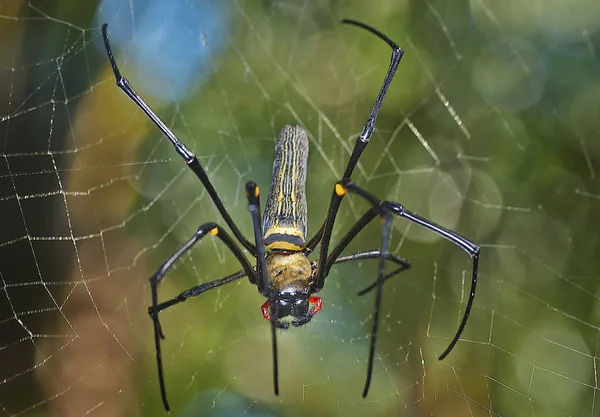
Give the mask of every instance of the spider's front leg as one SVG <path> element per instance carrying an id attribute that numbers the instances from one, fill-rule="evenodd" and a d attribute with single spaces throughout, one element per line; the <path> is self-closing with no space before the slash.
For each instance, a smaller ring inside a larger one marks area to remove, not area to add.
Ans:
<path id="1" fill-rule="evenodd" d="M 343 180 L 349 180 L 363 152 L 367 146 L 375 129 L 375 125 L 379 112 L 404 53 L 403 49 L 391 39 L 378 30 L 361 22 L 349 19 L 343 19 L 342 23 L 350 24 L 361 28 L 373 34 L 387 43 L 392 49 L 392 53 L 390 63 L 377 97 L 359 137 L 356 141 L 351 155 L 343 176 Z M 309 241 L 307 247 L 311 252 L 318 242 L 321 242 L 318 261 L 318 266 L 314 286 L 315 291 L 322 290 L 328 269 L 327 264 L 329 246 L 333 228 L 338 211 L 343 195 L 334 190 L 332 194 L 326 217 L 322 227 L 314 238 Z"/>
<path id="2" fill-rule="evenodd" d="M 168 140 L 179 155 L 185 162 L 189 169 L 191 169 L 204 186 L 209 196 L 234 235 L 247 250 L 254 255 L 256 255 L 256 249 L 243 235 L 224 206 L 218 194 L 196 156 L 181 142 L 169 128 L 153 111 L 137 92 L 126 78 L 121 73 L 114 57 L 110 44 L 107 31 L 108 25 L 104 23 L 101 29 L 106 52 L 114 75 L 117 87 L 132 101 L 136 104 L 141 111 L 149 118 Z"/>

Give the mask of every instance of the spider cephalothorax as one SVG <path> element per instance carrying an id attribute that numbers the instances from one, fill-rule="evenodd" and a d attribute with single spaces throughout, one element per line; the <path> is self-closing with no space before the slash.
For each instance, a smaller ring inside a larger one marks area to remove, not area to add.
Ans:
<path id="1" fill-rule="evenodd" d="M 266 273 L 271 285 L 267 301 L 261 306 L 261 311 L 264 318 L 273 322 L 277 328 L 286 329 L 291 325 L 298 327 L 309 322 L 315 314 L 322 309 L 322 298 L 312 296 L 311 280 L 313 276 L 313 267 L 307 256 L 303 252 L 281 251 L 268 253 L 266 260 Z"/>

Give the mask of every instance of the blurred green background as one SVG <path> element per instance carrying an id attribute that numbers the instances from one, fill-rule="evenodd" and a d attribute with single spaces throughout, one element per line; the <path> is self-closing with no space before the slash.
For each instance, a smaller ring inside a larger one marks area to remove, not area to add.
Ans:
<path id="1" fill-rule="evenodd" d="M 245 181 L 255 180 L 267 194 L 276 135 L 284 124 L 301 124 L 311 133 L 307 187 L 310 236 L 316 232 L 324 217 L 333 185 L 341 176 L 353 145 L 367 117 L 389 63 L 390 47 L 364 30 L 338 23 L 341 18 L 356 18 L 384 32 L 406 51 L 379 117 L 377 129 L 354 174 L 353 181 L 381 198 L 395 201 L 481 245 L 480 278 L 473 311 L 460 342 L 443 362 L 436 359 L 454 336 L 468 297 L 471 263 L 464 251 L 399 218 L 394 224 L 391 246 L 395 254 L 411 261 L 412 268 L 386 284 L 371 392 L 362 400 L 374 296 L 357 297 L 355 293 L 376 277 L 376 261 L 334 267 L 321 294 L 325 308 L 308 326 L 279 334 L 280 396 L 273 396 L 269 327 L 259 314 L 263 299 L 245 279 L 163 312 L 161 320 L 166 336 L 163 347 L 167 389 L 174 415 L 325 416 L 600 416 L 596 402 L 600 315 L 599 288 L 600 183 L 596 177 L 600 159 L 600 3 L 591 0 L 535 1 L 376 0 L 372 1 L 179 1 L 30 2 L 0 1 L 0 416 L 164 416 L 158 388 L 151 323 L 146 313 L 151 298 L 147 277 L 205 221 L 223 222 L 201 185 L 151 123 L 116 87 L 101 43 L 100 26 L 105 20 L 121 71 L 184 143 L 194 150 L 244 234 L 252 236 L 243 190 Z M 192 286 L 237 271 L 236 261 L 217 240 L 206 239 L 180 261 L 158 290 L 162 301 Z M 368 207 L 360 200 L 344 199 L 332 241 L 338 240 Z M 347 253 L 379 247 L 380 224 L 372 224 L 349 246 Z"/>

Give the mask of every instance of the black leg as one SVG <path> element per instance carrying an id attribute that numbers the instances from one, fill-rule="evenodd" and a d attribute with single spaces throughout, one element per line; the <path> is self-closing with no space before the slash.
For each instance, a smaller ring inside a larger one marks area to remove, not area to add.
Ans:
<path id="1" fill-rule="evenodd" d="M 371 250 L 340 257 L 333 263 L 336 264 L 367 259 L 378 259 L 382 256 L 380 250 Z M 389 253 L 386 257 L 386 260 L 400 266 L 398 268 L 390 272 L 384 276 L 384 282 L 403 271 L 410 269 L 411 266 L 409 261 L 397 257 Z M 365 295 L 376 287 L 378 281 L 376 281 L 356 294 L 359 296 Z"/>
<path id="2" fill-rule="evenodd" d="M 164 336 L 158 317 L 158 312 L 173 305 L 184 301 L 190 297 L 198 295 L 203 292 L 234 281 L 244 276 L 248 276 L 252 283 L 256 283 L 256 277 L 251 265 L 235 242 L 231 239 L 223 229 L 214 223 L 207 223 L 200 226 L 191 238 L 160 266 L 154 275 L 149 279 L 151 286 L 152 300 L 152 304 L 148 311 L 152 319 L 154 326 L 154 333 L 157 363 L 161 395 L 165 409 L 169 411 L 169 405 L 167 399 L 164 378 L 160 341 Z M 188 290 L 171 300 L 160 304 L 158 302 L 157 288 L 164 276 L 177 260 L 181 257 L 207 234 L 217 237 L 222 240 L 225 244 L 236 257 L 242 266 L 244 273 L 239 272 L 229 276 Z"/>
<path id="3" fill-rule="evenodd" d="M 364 198 L 376 207 L 380 207 L 387 212 L 411 221 L 429 230 L 453 243 L 464 250 L 472 259 L 472 275 L 470 292 L 469 297 L 462 320 L 456 333 L 449 345 L 439 357 L 440 360 L 444 359 L 454 347 L 458 341 L 466 325 L 474 300 L 478 276 L 478 267 L 480 247 L 459 235 L 449 230 L 407 210 L 401 205 L 395 202 L 386 201 L 382 202 L 372 195 L 356 186 L 349 180 L 343 180 L 335 186 L 340 187 L 342 192 L 351 192 L 359 195 Z"/>
<path id="4" fill-rule="evenodd" d="M 170 407 L 167 399 L 162 360 L 160 340 L 165 338 L 158 318 L 158 312 L 174 305 L 182 302 L 192 297 L 195 297 L 205 292 L 220 286 L 228 284 L 246 276 L 246 272 L 242 270 L 236 273 L 220 279 L 188 289 L 172 299 L 168 301 L 152 306 L 148 309 L 149 315 L 152 317 L 154 328 L 155 350 L 156 354 L 160 389 L 163 405 L 166 411 L 170 411 Z"/>
<path id="5" fill-rule="evenodd" d="M 259 194 L 259 187 L 253 182 L 246 183 L 246 194 L 249 204 L 249 210 L 252 217 L 255 242 L 257 253 L 257 276 L 259 289 L 260 293 L 270 299 L 272 298 L 271 283 L 266 274 L 266 249 L 264 244 L 261 219 Z M 273 320 L 271 320 L 272 351 L 273 369 L 273 380 L 274 394 L 278 395 L 279 391 L 278 378 L 278 356 L 277 347 L 276 328 Z M 272 303 L 270 308 L 274 309 L 274 303 Z M 271 309 L 272 316 L 276 313 Z"/>
<path id="6" fill-rule="evenodd" d="M 309 241 L 306 245 L 305 252 L 307 256 L 311 253 L 312 253 L 315 248 L 322 238 L 325 226 L 325 221 L 321 226 L 319 230 Z"/>
<path id="7" fill-rule="evenodd" d="M 379 112 L 399 64 L 403 56 L 404 52 L 397 44 L 388 37 L 379 31 L 361 22 L 349 19 L 343 19 L 342 22 L 360 27 L 372 33 L 387 43 L 392 49 L 392 54 L 390 64 L 382 85 L 373 107 L 360 135 L 356 143 L 345 172 L 343 178 L 350 178 L 353 171 L 356 166 L 361 155 L 368 143 L 375 129 L 376 120 Z"/>
<path id="8" fill-rule="evenodd" d="M 260 204 L 259 195 L 260 197 L 259 187 L 253 182 L 248 182 L 245 187 L 246 189 L 246 195 L 249 203 L 248 208 L 252 218 L 254 236 L 255 238 L 257 264 L 256 268 L 257 284 L 260 293 L 268 298 L 271 290 L 271 285 L 269 280 L 265 273 L 266 271 L 266 249 L 263 241 L 263 237 L 261 219 Z"/>
<path id="9" fill-rule="evenodd" d="M 342 179 L 349 179 L 362 153 L 368 144 L 374 130 L 377 117 L 393 78 L 404 52 L 399 46 L 386 36 L 377 30 L 360 22 L 347 19 L 343 19 L 342 23 L 351 24 L 362 28 L 374 34 L 388 43 L 393 50 L 389 67 L 374 105 L 359 137 L 356 142 L 349 161 Z M 334 223 L 343 195 L 338 192 L 337 187 L 332 194 L 326 218 L 322 227 L 317 235 L 321 234 L 321 244 L 319 253 L 318 264 L 314 287 L 316 291 L 322 290 L 327 272 L 327 268 L 328 250 Z M 309 241 L 308 248 L 314 248 L 313 243 L 316 247 L 315 237 Z"/>
<path id="10" fill-rule="evenodd" d="M 240 271 L 222 278 L 206 283 L 195 286 L 182 292 L 170 300 L 160 303 L 155 306 L 149 307 L 149 314 L 154 315 L 172 306 L 185 301 L 190 298 L 198 296 L 205 292 L 226 284 L 231 283 L 248 275 L 245 270 L 240 270 Z M 161 338 L 165 338 L 163 334 Z"/>
<path id="11" fill-rule="evenodd" d="M 359 219 L 340 241 L 334 249 L 330 252 L 327 262 L 325 277 L 327 277 L 333 264 L 365 259 L 377 259 L 381 256 L 379 250 L 368 251 L 346 256 L 340 258 L 339 256 L 351 241 L 355 239 L 359 232 L 376 217 L 378 216 L 378 213 L 382 213 L 382 209 L 378 207 L 372 207 Z M 386 275 L 384 279 L 386 280 L 405 270 L 410 268 L 410 262 L 396 257 L 390 254 L 386 259 L 392 261 L 401 267 Z M 363 295 L 375 288 L 377 281 L 358 293 L 359 296 Z"/>
<path id="12" fill-rule="evenodd" d="M 385 278 L 385 261 L 388 254 L 389 239 L 391 230 L 392 219 L 391 215 L 387 214 L 384 217 L 384 226 L 382 232 L 382 242 L 380 252 L 378 277 L 377 281 L 375 301 L 371 337 L 371 341 L 368 359 L 367 375 L 362 396 L 365 398 L 368 394 L 372 376 L 374 357 L 379 324 L 379 315 Z"/>
<path id="13" fill-rule="evenodd" d="M 372 207 L 363 215 L 341 239 L 337 246 L 332 250 L 327 259 L 325 274 L 325 278 L 329 273 L 331 266 L 335 263 L 339 256 L 345 249 L 348 245 L 358 234 L 361 231 L 376 217 L 381 210 L 375 207 Z"/>
<path id="14" fill-rule="evenodd" d="M 381 204 L 388 210 L 397 216 L 405 218 L 428 229 L 458 246 L 468 253 L 472 260 L 472 273 L 471 286 L 469 296 L 462 320 L 456 333 L 449 345 L 439 357 L 439 360 L 443 360 L 452 350 L 458 341 L 466 325 L 474 301 L 478 275 L 478 268 L 480 247 L 455 233 L 406 210 L 400 204 L 393 202 L 385 202 Z"/>
<path id="15" fill-rule="evenodd" d="M 252 255 L 256 255 L 256 249 L 243 235 L 233 221 L 197 158 L 183 143 L 179 141 L 172 131 L 166 126 L 137 93 L 126 78 L 121 75 L 113 55 L 107 35 L 107 23 L 102 24 L 102 33 L 106 51 L 114 73 L 117 87 L 131 99 L 135 103 L 169 140 L 176 151 L 184 160 L 188 166 L 202 182 L 210 197 L 228 226 L 236 237 L 241 243 Z"/>
<path id="16" fill-rule="evenodd" d="M 279 393 L 278 376 L 278 359 L 277 361 L 278 356 L 276 330 L 275 324 L 275 320 L 271 320 L 271 327 L 272 345 L 273 367 L 274 391 L 274 393 L 277 397 Z M 273 316 L 275 313 L 274 307 L 275 303 L 270 303 L 270 314 Z"/>

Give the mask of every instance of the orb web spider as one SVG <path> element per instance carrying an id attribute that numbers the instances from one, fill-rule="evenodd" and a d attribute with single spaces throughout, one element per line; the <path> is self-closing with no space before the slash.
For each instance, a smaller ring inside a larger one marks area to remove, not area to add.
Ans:
<path id="1" fill-rule="evenodd" d="M 235 242 L 221 226 L 212 222 L 202 224 L 190 239 L 162 264 L 150 279 L 152 303 L 148 310 L 153 322 L 156 355 L 161 397 L 166 411 L 170 409 L 167 399 L 163 371 L 160 340 L 164 338 L 158 315 L 160 311 L 210 290 L 246 277 L 267 300 L 261 307 L 262 316 L 270 322 L 272 341 L 274 393 L 279 394 L 276 330 L 307 324 L 322 308 L 322 298 L 312 295 L 323 289 L 326 279 L 333 264 L 366 259 L 379 259 L 377 280 L 358 294 L 363 295 L 375 288 L 375 302 L 366 379 L 362 396 L 367 397 L 371 381 L 383 286 L 385 281 L 410 267 L 410 263 L 389 253 L 389 240 L 393 216 L 403 217 L 439 235 L 466 251 L 472 259 L 472 275 L 470 293 L 462 320 L 454 337 L 439 359 L 445 358 L 457 343 L 465 327 L 474 299 L 478 272 L 479 246 L 453 232 L 407 210 L 396 202 L 382 201 L 355 185 L 350 178 L 374 131 L 378 113 L 404 52 L 396 43 L 379 31 L 363 23 L 345 18 L 341 22 L 362 28 L 382 39 L 392 48 L 391 62 L 371 112 L 356 142 L 342 179 L 335 184 L 325 220 L 313 238 L 306 241 L 307 210 L 305 193 L 308 147 L 308 134 L 301 126 L 285 126 L 281 131 L 276 142 L 272 181 L 262 222 L 261 217 L 258 186 L 251 181 L 246 184 L 246 194 L 254 232 L 254 245 L 245 238 L 232 219 L 196 157 L 155 114 L 120 73 L 108 40 L 106 22 L 101 28 L 106 50 L 118 87 L 138 106 L 166 137 L 191 170 L 200 180 L 223 219 L 239 243 Z M 157 287 L 172 265 L 206 235 L 215 236 L 223 242 L 241 264 L 242 270 L 222 278 L 193 287 L 164 302 L 158 303 Z M 370 203 L 371 207 L 351 228 L 329 253 L 329 246 L 333 228 L 341 201 L 347 193 L 356 194 Z M 341 257 L 342 252 L 364 227 L 377 217 L 381 218 L 383 224 L 381 249 L 364 251 Z M 252 266 L 242 251 L 239 244 L 256 258 L 256 267 Z M 308 257 L 320 242 L 319 259 L 311 262 Z M 393 262 L 398 267 L 385 275 L 385 261 Z"/>

